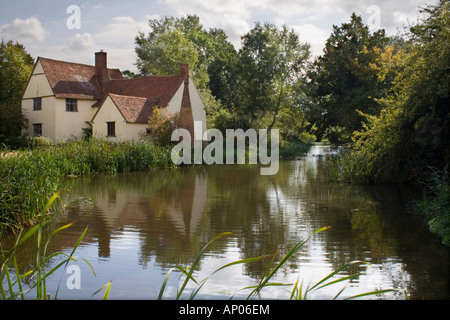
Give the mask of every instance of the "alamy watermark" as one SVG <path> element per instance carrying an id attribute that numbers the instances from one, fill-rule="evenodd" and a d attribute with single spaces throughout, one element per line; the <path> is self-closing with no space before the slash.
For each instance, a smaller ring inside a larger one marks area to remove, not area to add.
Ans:
<path id="1" fill-rule="evenodd" d="M 179 141 L 179 143 L 173 147 L 171 154 L 172 162 L 177 165 L 184 164 L 224 164 L 245 164 L 248 156 L 248 164 L 260 164 L 269 166 L 260 168 L 261 175 L 273 175 L 278 172 L 279 164 L 279 129 L 271 129 L 269 133 L 267 129 L 259 129 L 258 132 L 254 129 L 249 129 L 245 131 L 242 129 L 226 129 L 225 138 L 220 130 L 214 129 L 203 130 L 201 121 L 194 121 L 194 139 L 193 141 L 190 132 L 186 129 L 177 129 L 172 132 L 171 141 Z M 270 149 L 268 146 L 270 136 Z M 225 162 L 223 153 L 225 149 Z M 204 142 L 209 142 L 205 147 Z"/>
<path id="2" fill-rule="evenodd" d="M 381 27 L 381 10 L 379 6 L 375 5 L 371 5 L 367 7 L 366 11 L 369 15 L 367 19 L 367 24 L 370 30 L 379 30 Z"/>
<path id="3" fill-rule="evenodd" d="M 76 29 L 81 29 L 81 10 L 79 6 L 75 5 L 71 5 L 67 7 L 66 13 L 71 15 L 67 18 L 66 23 L 67 28 L 71 30 Z"/>
<path id="4" fill-rule="evenodd" d="M 66 273 L 71 275 L 66 279 L 66 284 L 67 288 L 71 290 L 76 289 L 81 289 L 81 270 L 79 266 L 77 265 L 69 265 L 67 268 Z"/>

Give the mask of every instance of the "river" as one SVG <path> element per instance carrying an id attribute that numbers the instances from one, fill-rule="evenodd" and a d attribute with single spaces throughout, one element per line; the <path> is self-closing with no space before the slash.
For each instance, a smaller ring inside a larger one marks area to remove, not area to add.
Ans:
<path id="1" fill-rule="evenodd" d="M 207 279 L 196 299 L 244 299 L 250 291 L 241 289 L 258 283 L 271 260 L 267 258 L 256 262 L 232 266 L 210 276 L 213 271 L 226 264 L 241 259 L 276 253 L 275 263 L 299 241 L 321 227 L 330 226 L 328 230 L 315 234 L 276 274 L 272 281 L 283 283 L 303 282 L 303 287 L 311 286 L 334 270 L 351 261 L 360 260 L 370 264 L 358 264 L 337 274 L 341 276 L 362 272 L 357 278 L 312 292 L 308 299 L 331 299 L 345 287 L 339 298 L 381 289 L 403 289 L 363 299 L 405 299 L 405 291 L 411 299 L 450 299 L 449 250 L 430 234 L 422 221 L 407 211 L 408 204 L 413 198 L 412 191 L 396 185 L 384 186 L 357 186 L 334 183 L 328 175 L 326 158 L 336 151 L 331 147 L 318 145 L 311 148 L 307 155 L 294 160 L 282 161 L 277 175 L 263 177 L 256 165 L 216 165 L 82 177 L 70 180 L 62 194 L 66 202 L 84 197 L 91 199 L 93 203 L 83 201 L 72 205 L 58 215 L 54 226 L 74 222 L 73 226 L 58 233 L 51 243 L 50 252 L 69 252 L 87 225 L 88 232 L 76 252 L 77 261 L 69 263 L 77 269 L 60 270 L 49 278 L 46 289 L 53 295 L 58 290 L 58 299 L 101 299 L 101 294 L 91 295 L 111 280 L 110 299 L 156 299 L 168 270 L 175 266 L 189 267 L 202 246 L 222 232 L 232 232 L 214 242 L 205 253 L 194 274 L 197 280 Z M 293 286 L 265 288 L 261 293 L 263 299 L 287 299 Z M 175 298 L 180 272 L 172 272 L 163 295 L 166 300 Z M 33 248 L 23 248 L 17 255 L 23 270 L 35 260 Z M 196 286 L 191 281 L 181 298 L 187 298 Z M 70 285 L 77 270 L 79 288 Z M 4 239 L 4 247 L 11 240 Z"/>

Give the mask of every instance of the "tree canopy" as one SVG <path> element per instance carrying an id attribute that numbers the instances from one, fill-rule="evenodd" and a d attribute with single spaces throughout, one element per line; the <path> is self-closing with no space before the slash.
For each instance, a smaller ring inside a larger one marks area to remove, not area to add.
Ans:
<path id="1" fill-rule="evenodd" d="M 360 161 L 364 160 L 367 164 L 365 175 L 369 180 L 381 182 L 403 180 L 401 181 L 423 180 L 428 173 L 430 167 L 440 170 L 448 169 L 450 154 L 450 103 L 449 99 L 450 87 L 450 1 L 441 1 L 438 6 L 428 7 L 422 10 L 429 16 L 410 28 L 409 37 L 409 51 L 403 53 L 399 63 L 401 67 L 395 79 L 391 94 L 379 100 L 382 110 L 380 116 L 371 116 L 367 115 L 368 123 L 363 130 L 355 135 L 354 140 L 355 144 L 354 157 Z"/>
<path id="2" fill-rule="evenodd" d="M 9 136 L 20 136 L 21 129 L 27 124 L 21 110 L 21 98 L 26 84 L 31 73 L 32 68 L 34 64 L 34 59 L 26 51 L 23 45 L 10 41 L 6 42 L 2 40 L 0 47 L 0 135 Z"/>
<path id="3" fill-rule="evenodd" d="M 332 33 L 326 42 L 323 55 L 318 58 L 315 63 L 315 69 L 312 73 L 312 79 L 316 85 L 316 96 L 318 104 L 321 110 L 321 115 L 325 118 L 320 122 L 323 133 L 326 128 L 340 127 L 349 138 L 354 131 L 361 129 L 363 119 L 357 110 L 373 115 L 379 114 L 380 106 L 377 99 L 382 97 L 388 84 L 379 77 L 380 69 L 382 65 L 381 55 L 385 46 L 389 42 L 383 30 L 379 30 L 371 34 L 368 27 L 364 25 L 360 16 L 352 14 L 350 22 L 344 23 L 340 26 L 334 26 Z"/>

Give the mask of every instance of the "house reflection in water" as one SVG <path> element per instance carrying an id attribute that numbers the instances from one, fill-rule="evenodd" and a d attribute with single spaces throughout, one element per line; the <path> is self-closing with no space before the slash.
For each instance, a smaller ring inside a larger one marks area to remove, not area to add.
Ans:
<path id="1" fill-rule="evenodd" d="M 159 262 L 164 263 L 184 262 L 190 259 L 190 254 L 183 258 L 181 252 L 189 253 L 192 243 L 198 243 L 194 235 L 205 217 L 207 194 L 207 173 L 197 170 L 173 170 L 165 172 L 130 173 L 115 175 L 101 175 L 91 178 L 82 178 L 71 181 L 69 185 L 72 200 L 82 197 L 89 197 L 95 202 L 93 206 L 83 202 L 78 203 L 67 210 L 67 220 L 76 221 L 70 233 L 61 234 L 58 243 L 64 246 L 74 242 L 88 224 L 90 229 L 83 240 L 91 245 L 98 243 L 98 256 L 104 258 L 110 258 L 113 240 L 119 246 L 134 238 L 139 238 L 141 262 L 145 264 L 152 255 L 156 255 Z M 165 253 L 160 255 L 161 251 Z"/>

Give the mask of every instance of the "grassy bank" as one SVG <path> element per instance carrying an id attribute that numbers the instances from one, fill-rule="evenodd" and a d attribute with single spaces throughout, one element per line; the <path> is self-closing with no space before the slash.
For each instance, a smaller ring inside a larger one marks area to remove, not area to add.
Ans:
<path id="1" fill-rule="evenodd" d="M 103 140 L 92 139 L 88 141 L 82 140 L 70 141 L 59 144 L 49 144 L 42 146 L 36 146 L 30 149 L 11 152 L 4 150 L 0 159 L 0 232 L 2 233 L 8 228 L 16 228 L 34 224 L 37 218 L 44 208 L 50 197 L 62 188 L 64 179 L 75 176 L 96 173 L 109 173 L 129 171 L 146 170 L 171 166 L 170 149 L 156 146 L 147 141 L 113 143 Z"/>
<path id="2" fill-rule="evenodd" d="M 423 197 L 411 203 L 411 211 L 415 214 L 421 215 L 428 224 L 430 230 L 441 238 L 443 243 L 450 247 L 450 176 L 448 171 L 440 172 L 428 166 L 425 176 L 429 177 L 423 181 L 407 182 L 410 184 L 414 183 L 416 187 L 423 189 Z M 376 174 L 372 168 L 370 160 L 363 152 L 356 152 L 347 150 L 330 160 L 330 173 L 335 181 L 346 183 L 365 184 L 402 183 L 399 177 L 392 176 L 392 180 L 382 179 Z"/>
<path id="3" fill-rule="evenodd" d="M 417 214 L 424 216 L 427 221 L 431 231 L 440 236 L 444 244 L 450 247 L 450 174 L 446 171 L 442 173 L 434 171 L 430 174 L 430 179 L 426 183 L 423 193 L 423 197 L 412 204 L 412 211 Z"/>
<path id="4" fill-rule="evenodd" d="M 174 166 L 171 160 L 171 147 L 163 147 L 156 145 L 148 140 L 142 140 L 134 142 L 124 142 L 116 143 L 98 139 L 84 140 L 76 140 L 55 144 L 45 139 L 38 139 L 31 143 L 29 148 L 18 150 L 6 150 L 0 151 L 0 235 L 8 228 L 19 228 L 29 225 L 33 225 L 52 195 L 61 190 L 64 180 L 71 177 L 95 173 L 110 173 L 132 171 L 143 171 L 155 168 L 162 168 Z M 310 146 L 301 142 L 282 142 L 280 148 L 280 158 L 290 158 L 305 153 Z"/>

